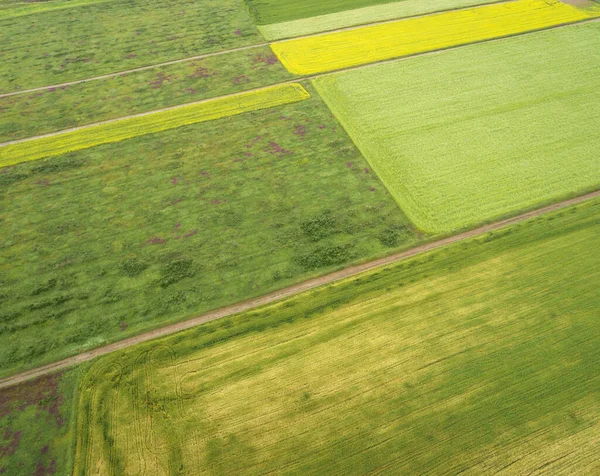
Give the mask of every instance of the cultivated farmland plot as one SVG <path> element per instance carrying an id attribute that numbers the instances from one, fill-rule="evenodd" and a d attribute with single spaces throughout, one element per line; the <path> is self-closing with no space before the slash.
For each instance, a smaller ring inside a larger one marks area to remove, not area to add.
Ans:
<path id="1" fill-rule="evenodd" d="M 600 62 L 600 23 L 590 23 L 469 47 L 434 55 L 386 64 L 320 78 L 315 81 L 316 87 L 412 221 L 422 230 L 445 233 L 573 194 L 600 186 L 600 135 L 600 77 L 597 73 Z"/>
<path id="2" fill-rule="evenodd" d="M 178 476 L 200 474 L 474 474 L 599 475 L 600 407 L 600 159 L 600 6 L 581 0 L 81 0 L 28 1 L 0 0 L 0 475 Z"/>

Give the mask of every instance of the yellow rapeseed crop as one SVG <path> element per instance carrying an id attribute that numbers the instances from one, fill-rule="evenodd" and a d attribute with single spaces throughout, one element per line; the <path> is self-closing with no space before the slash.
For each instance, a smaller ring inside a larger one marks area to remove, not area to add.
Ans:
<path id="1" fill-rule="evenodd" d="M 0 147 L 0 168 L 19 163 L 63 154 L 104 144 L 117 142 L 135 137 L 159 132 L 187 125 L 211 120 L 300 101 L 307 99 L 310 94 L 299 84 L 284 84 L 189 105 L 88 127 L 44 137 L 37 138 Z"/>
<path id="2" fill-rule="evenodd" d="M 274 43 L 270 47 L 290 72 L 302 75 L 315 74 L 395 58 L 526 32 L 579 21 L 600 16 L 598 9 L 583 10 L 562 3 L 556 0 L 518 0 L 513 2 L 444 13 L 355 29 Z"/>

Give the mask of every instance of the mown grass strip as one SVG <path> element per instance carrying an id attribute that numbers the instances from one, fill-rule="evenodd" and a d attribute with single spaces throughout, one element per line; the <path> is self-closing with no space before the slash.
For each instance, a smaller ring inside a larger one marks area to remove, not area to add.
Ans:
<path id="1" fill-rule="evenodd" d="M 361 25 L 403 18 L 448 10 L 471 7 L 476 5 L 496 3 L 507 0 L 431 0 L 427 2 L 420 0 L 402 0 L 397 2 L 352 9 L 344 12 L 333 13 L 307 18 L 266 25 L 259 25 L 258 29 L 267 40 L 272 41 L 308 35 Z"/>
<path id="2" fill-rule="evenodd" d="M 56 156 L 100 145 L 122 141 L 130 138 L 159 132 L 187 125 L 226 117 L 248 112 L 301 101 L 309 97 L 309 93 L 298 83 L 273 86 L 260 90 L 229 96 L 168 110 L 138 116 L 36 139 L 4 146 L 0 148 L 0 167 Z"/>
<path id="3" fill-rule="evenodd" d="M 305 38 L 274 43 L 271 48 L 291 73 L 298 74 L 316 74 L 406 56 L 517 34 L 580 21 L 600 16 L 600 11 L 596 9 L 578 9 L 555 0 L 521 0 L 513 2 L 444 13 Z"/>

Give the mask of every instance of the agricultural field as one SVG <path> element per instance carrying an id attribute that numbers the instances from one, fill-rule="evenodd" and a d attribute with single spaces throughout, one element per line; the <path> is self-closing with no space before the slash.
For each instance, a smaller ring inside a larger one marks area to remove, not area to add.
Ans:
<path id="1" fill-rule="evenodd" d="M 290 72 L 301 75 L 309 75 L 342 69 L 473 43 L 600 17 L 600 9 L 579 9 L 555 0 L 517 0 L 508 2 L 442 13 L 353 29 L 273 43 L 270 47 Z"/>
<path id="2" fill-rule="evenodd" d="M 0 169 L 1 249 L 0 376 L 44 363 L 219 307 L 272 291 L 311 276 L 414 244 L 418 239 L 395 202 L 311 86 L 305 85 L 311 97 L 298 102 L 164 131 Z"/>
<path id="3" fill-rule="evenodd" d="M 445 233 L 596 188 L 600 185 L 600 162 L 596 153 L 600 148 L 600 78 L 597 73 L 600 62 L 600 23 L 594 22 L 468 47 L 446 52 L 327 76 L 315 80 L 316 87 L 412 222 L 422 231 Z"/>
<path id="4" fill-rule="evenodd" d="M 26 3 L 3 0 L 0 12 L 0 94 L 70 81 L 198 55 L 265 42 L 251 20 L 242 0 L 171 0 L 167 2 L 152 0 L 59 0 L 41 3 Z"/>
<path id="5" fill-rule="evenodd" d="M 543 468 L 553 474 L 595 474 L 600 467 L 595 449 L 600 428 L 600 379 L 596 364 L 600 358 L 600 337 L 597 304 L 600 299 L 600 201 L 596 201 L 437 252 L 275 305 L 98 360 L 82 381 L 79 402 L 74 474 L 165 474 L 209 472 L 223 474 L 303 473 L 386 474 L 484 473 L 502 471 L 520 475 Z"/>
<path id="6" fill-rule="evenodd" d="M 0 143 L 121 117 L 239 92 L 280 83 L 293 78 L 267 46 L 254 48 L 150 69 L 97 80 L 11 96 L 0 97 Z"/>
<path id="7" fill-rule="evenodd" d="M 584 476 L 600 473 L 600 159 L 600 0 L 0 0 L 0 475 L 153 476 L 288 474 L 433 474 L 554 474 Z"/>
<path id="8" fill-rule="evenodd" d="M 430 0 L 426 2 L 422 0 L 403 0 L 383 3 L 379 2 L 371 6 L 367 6 L 305 18 L 264 25 L 258 25 L 258 29 L 265 38 L 270 41 L 307 35 L 372 23 L 385 21 L 474 6 L 486 4 L 497 3 L 504 0 Z M 306 8 L 307 2 L 296 2 L 289 8 Z M 324 1 L 318 4 L 323 5 Z"/>

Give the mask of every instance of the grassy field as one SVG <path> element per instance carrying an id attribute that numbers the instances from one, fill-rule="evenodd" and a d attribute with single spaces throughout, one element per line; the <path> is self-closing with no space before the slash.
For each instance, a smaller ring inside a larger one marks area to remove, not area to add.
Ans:
<path id="1" fill-rule="evenodd" d="M 448 232 L 600 186 L 600 162 L 596 156 L 600 145 L 600 79 L 596 71 L 600 60 L 600 23 L 589 23 L 460 49 L 329 76 L 316 80 L 317 88 L 405 212 L 418 228 L 432 232 Z"/>
<path id="2" fill-rule="evenodd" d="M 0 97 L 0 142 L 9 141 L 106 120 L 238 92 L 289 80 L 293 77 L 280 63 L 269 47 L 265 46 L 157 68 L 89 82 L 7 97 Z"/>
<path id="3" fill-rule="evenodd" d="M 149 0 L 122 1 L 116 0 L 81 1 L 56 0 L 42 5 L 24 5 L 0 9 L 0 93 L 60 83 L 82 78 L 198 55 L 204 53 L 264 42 L 247 12 L 242 0 L 172 0 L 168 2 Z"/>
<path id="4" fill-rule="evenodd" d="M 0 147 L 0 167 L 56 156 L 105 144 L 112 143 L 197 123 L 219 119 L 261 109 L 265 109 L 308 99 L 310 95 L 299 83 L 272 86 L 261 90 L 247 92 L 194 104 L 189 104 L 173 109 L 140 116 L 121 119 L 113 122 L 39 138 Z"/>
<path id="5" fill-rule="evenodd" d="M 68 154 L 0 169 L 0 277 L 0 372 L 3 376 L 214 308 L 259 295 L 350 263 L 387 253 L 392 249 L 414 244 L 416 239 L 400 209 L 309 83 L 312 98 L 301 102 L 179 128 Z"/>
<path id="6" fill-rule="evenodd" d="M 93 469 L 120 474 L 172 474 L 192 471 L 219 474 L 260 474 L 271 472 L 294 474 L 467 474 L 551 472 L 555 474 L 594 474 L 600 469 L 597 451 L 600 415 L 600 376 L 596 370 L 600 355 L 600 254 L 600 199 L 383 269 L 243 315 L 214 322 L 175 336 L 139 346 L 97 361 L 83 381 L 79 405 L 75 475 L 84 475 Z"/>
<path id="7" fill-rule="evenodd" d="M 503 0 L 429 0 L 425 2 L 421 0 L 402 0 L 389 3 L 380 4 L 339 12 L 326 14 L 315 17 L 304 18 L 267 25 L 259 25 L 258 29 L 265 38 L 271 41 L 285 38 L 289 38 L 371 23 L 420 15 L 447 10 L 497 2 Z"/>
<path id="8" fill-rule="evenodd" d="M 89 365 L 81 365 L 76 368 L 61 373 L 43 377 L 12 387 L 0 390 L 0 474 L 13 475 L 33 475 L 40 476 L 57 474 L 62 475 L 71 473 L 73 466 L 73 456 L 77 403 L 76 390 L 80 378 L 84 375 Z"/>
<path id="9" fill-rule="evenodd" d="M 578 9 L 555 0 L 518 0 L 516 1 L 442 13 L 321 35 L 283 41 L 271 45 L 272 49 L 287 69 L 294 74 L 307 75 L 332 71 L 380 61 L 458 46 L 584 20 L 600 16 L 600 9 Z"/>
<path id="10" fill-rule="evenodd" d="M 300 2 L 293 0 L 245 0 L 246 5 L 257 24 L 262 25 L 285 22 L 293 20 L 340 12 L 347 10 L 395 2 L 398 0 L 304 0 Z"/>

